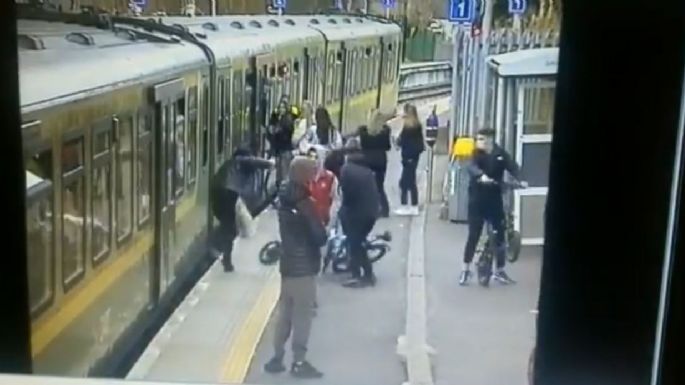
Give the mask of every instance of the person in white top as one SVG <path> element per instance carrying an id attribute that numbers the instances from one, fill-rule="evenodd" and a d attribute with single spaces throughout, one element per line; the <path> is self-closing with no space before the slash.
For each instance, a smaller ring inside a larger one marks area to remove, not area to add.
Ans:
<path id="1" fill-rule="evenodd" d="M 329 113 L 324 106 L 317 107 L 315 114 L 315 125 L 311 127 L 308 137 L 310 144 L 322 146 L 328 150 L 342 148 L 343 144 L 341 133 L 333 124 Z"/>
<path id="2" fill-rule="evenodd" d="M 292 138 L 293 147 L 300 155 L 306 155 L 307 151 L 310 147 L 309 142 L 310 133 L 315 123 L 312 103 L 308 101 L 304 101 L 302 107 L 300 118 L 296 121 Z"/>

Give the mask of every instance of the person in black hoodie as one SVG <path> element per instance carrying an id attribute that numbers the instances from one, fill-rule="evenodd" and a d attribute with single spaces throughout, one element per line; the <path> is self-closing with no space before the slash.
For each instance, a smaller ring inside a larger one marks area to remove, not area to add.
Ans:
<path id="1" fill-rule="evenodd" d="M 259 169 L 266 169 L 274 166 L 274 162 L 253 156 L 246 146 L 240 146 L 234 153 L 231 159 L 223 163 L 212 179 L 211 188 L 211 202 L 213 214 L 220 223 L 213 236 L 213 247 L 223 254 L 223 266 L 225 272 L 232 272 L 234 268 L 231 257 L 234 241 L 238 234 L 238 229 L 236 223 L 236 204 L 239 196 L 243 201 L 254 218 L 269 205 L 268 199 L 264 199 L 258 192 L 250 190 L 249 186 L 255 186 L 254 180 Z"/>
<path id="2" fill-rule="evenodd" d="M 276 178 L 277 184 L 281 182 L 288 171 L 289 164 L 292 158 L 292 152 L 293 148 L 292 139 L 294 131 L 295 122 L 295 118 L 285 96 L 279 104 L 278 110 L 271 115 L 269 122 L 269 129 L 267 133 L 267 140 L 269 141 L 272 153 L 277 160 Z"/>
<path id="3" fill-rule="evenodd" d="M 348 244 L 348 252 L 350 256 L 350 271 L 352 275 L 351 279 L 343 284 L 346 287 L 358 288 L 375 285 L 376 279 L 365 248 L 363 244 L 372 230 L 380 213 L 380 197 L 379 190 L 376 186 L 376 175 L 368 166 L 365 156 L 362 152 L 353 152 L 347 155 L 345 163 L 341 170 L 339 183 L 342 191 L 342 202 L 339 215 Z"/>
<path id="4" fill-rule="evenodd" d="M 380 206 L 381 208 L 380 217 L 389 217 L 389 205 L 386 193 L 384 187 L 385 178 L 387 167 L 387 153 L 391 148 L 391 130 L 385 123 L 385 117 L 378 111 L 374 111 L 369 126 L 363 126 L 359 128 L 359 134 L 362 151 L 366 160 L 367 164 L 375 174 L 375 179 L 380 199 Z"/>
<path id="5" fill-rule="evenodd" d="M 399 215 L 418 215 L 419 211 L 418 204 L 418 192 L 416 180 L 416 173 L 419 159 L 421 154 L 424 150 L 424 145 L 423 128 L 418 118 L 416 107 L 413 105 L 408 105 L 405 109 L 404 124 L 397 141 L 401 151 L 402 163 L 402 172 L 399 184 L 401 192 L 401 206 L 395 213 Z M 407 206 L 407 195 L 411 194 L 411 206 Z"/>
<path id="6" fill-rule="evenodd" d="M 289 171 L 289 177 L 281 187 L 279 194 L 278 220 L 282 251 L 282 256 L 280 260 L 281 290 L 278 305 L 279 311 L 274 338 L 274 357 L 264 365 L 265 372 L 274 373 L 285 371 L 283 363 L 286 343 L 292 332 L 293 363 L 291 367 L 291 375 L 301 378 L 319 378 L 324 375 L 313 367 L 305 358 L 316 299 L 316 277 L 321 267 L 321 248 L 327 241 L 326 229 L 316 213 L 314 204 L 309 193 L 308 184 L 314 178 L 316 171 L 316 164 L 314 160 L 299 156 L 292 160 Z"/>

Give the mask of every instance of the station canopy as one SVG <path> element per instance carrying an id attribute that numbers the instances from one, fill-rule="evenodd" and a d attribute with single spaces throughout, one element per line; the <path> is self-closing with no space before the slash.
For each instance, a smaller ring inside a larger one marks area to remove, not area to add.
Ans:
<path id="1" fill-rule="evenodd" d="M 488 65 L 494 69 L 499 76 L 504 77 L 523 77 L 552 76 L 556 75 L 558 63 L 559 48 L 540 48 L 538 49 L 530 49 L 489 56 L 487 60 Z"/>

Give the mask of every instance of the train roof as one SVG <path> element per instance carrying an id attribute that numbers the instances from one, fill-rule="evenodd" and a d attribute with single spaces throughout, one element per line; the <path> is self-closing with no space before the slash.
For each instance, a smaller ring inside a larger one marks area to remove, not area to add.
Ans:
<path id="1" fill-rule="evenodd" d="M 143 34 L 123 27 L 117 30 L 106 30 L 78 25 L 54 22 L 26 20 L 18 20 L 20 98 L 23 112 L 46 107 L 58 101 L 62 103 L 77 99 L 90 92 L 101 92 L 149 77 L 183 68 L 189 68 L 207 63 L 205 55 L 197 46 L 179 39 L 153 33 Z"/>
<path id="2" fill-rule="evenodd" d="M 158 19 L 161 23 L 172 25 L 178 25 L 197 36 L 201 36 L 200 40 L 205 42 L 213 51 L 217 61 L 228 60 L 232 58 L 271 52 L 281 46 L 297 44 L 304 44 L 314 42 L 323 42 L 323 36 L 318 32 L 305 26 L 298 26 L 276 21 L 272 18 L 255 16 L 251 17 L 234 16 L 186 18 L 180 17 L 163 17 Z"/>
<path id="3" fill-rule="evenodd" d="M 174 28 L 188 32 L 211 49 L 218 63 L 229 62 L 234 58 L 269 53 L 282 46 L 320 42 L 325 38 L 332 41 L 339 41 L 400 33 L 400 27 L 388 21 L 349 15 L 291 15 L 278 17 L 270 15 L 234 15 L 209 17 L 145 17 L 114 21 L 106 28 L 64 22 L 22 19 L 18 20 L 20 97 L 23 113 L 82 98 L 87 94 L 100 93 L 145 79 L 181 70 L 209 64 L 206 55 L 196 44 L 160 30 Z M 158 24 L 160 28 L 154 28 L 153 22 Z"/>

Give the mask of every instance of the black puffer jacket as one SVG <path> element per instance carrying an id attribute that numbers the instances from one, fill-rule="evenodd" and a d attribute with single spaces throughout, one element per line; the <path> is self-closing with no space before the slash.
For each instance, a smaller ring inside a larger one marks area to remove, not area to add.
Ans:
<path id="1" fill-rule="evenodd" d="M 391 128 L 384 124 L 382 129 L 380 132 L 373 134 L 369 133 L 367 126 L 361 126 L 359 129 L 359 136 L 362 150 L 370 168 L 374 171 L 385 171 L 387 168 L 387 153 L 391 148 Z"/>
<path id="2" fill-rule="evenodd" d="M 341 170 L 341 175 L 339 181 L 342 192 L 342 205 L 341 210 L 343 215 L 349 219 L 377 219 L 380 212 L 380 196 L 376 184 L 375 176 L 373 172 L 368 166 L 368 161 L 363 153 L 359 152 L 348 154 L 347 160 Z"/>
<path id="3" fill-rule="evenodd" d="M 283 277 L 299 277 L 317 275 L 321 267 L 321 260 L 320 247 L 326 243 L 327 238 L 326 229 L 316 214 L 314 205 L 305 186 L 298 186 L 295 182 L 289 181 L 283 185 L 279 195 L 280 203 L 278 213 L 279 228 L 283 254 L 280 261 L 280 272 Z"/>

